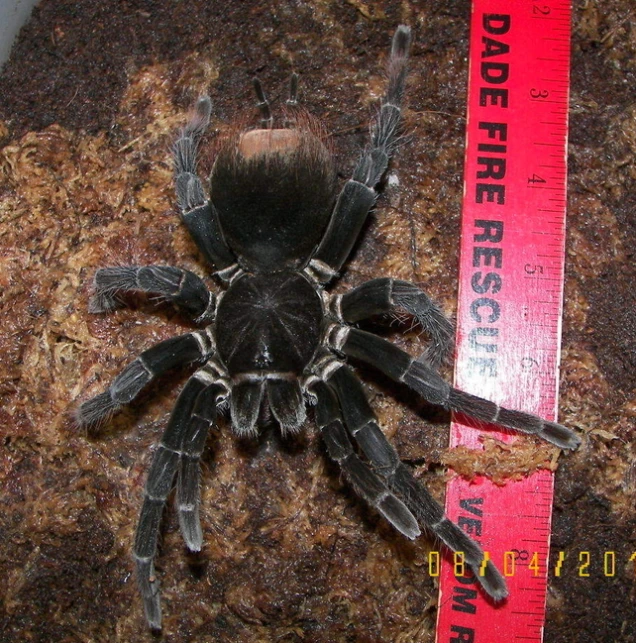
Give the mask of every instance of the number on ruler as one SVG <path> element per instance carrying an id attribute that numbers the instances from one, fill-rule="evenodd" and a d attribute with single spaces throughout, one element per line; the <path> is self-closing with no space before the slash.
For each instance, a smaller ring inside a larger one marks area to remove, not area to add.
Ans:
<path id="1" fill-rule="evenodd" d="M 533 15 L 544 16 L 550 15 L 551 11 L 551 8 L 547 5 L 541 5 L 533 4 L 532 11 Z"/>
<path id="2" fill-rule="evenodd" d="M 548 98 L 550 94 L 549 90 L 544 89 L 530 88 L 529 93 L 531 98 L 537 100 L 541 99 L 542 100 Z"/>
<path id="3" fill-rule="evenodd" d="M 523 372 L 527 372 L 539 366 L 539 362 L 534 358 L 527 356 L 522 358 L 521 363 L 521 369 Z"/>

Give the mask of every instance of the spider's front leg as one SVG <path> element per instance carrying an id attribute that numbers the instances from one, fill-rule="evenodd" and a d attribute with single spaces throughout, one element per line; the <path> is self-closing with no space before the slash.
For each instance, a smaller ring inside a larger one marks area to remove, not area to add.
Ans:
<path id="1" fill-rule="evenodd" d="M 338 198 L 328 226 L 322 240 L 308 266 L 320 281 L 327 281 L 337 274 L 350 253 L 367 216 L 377 197 L 376 187 L 381 180 L 399 141 L 399 130 L 401 118 L 401 106 L 405 88 L 406 70 L 411 39 L 410 27 L 400 25 L 394 36 L 388 66 L 388 90 L 382 102 L 378 116 L 371 129 L 371 144 L 359 160 L 352 177 L 344 186 Z"/>
<path id="2" fill-rule="evenodd" d="M 334 393 L 323 381 L 317 381 L 313 387 L 317 399 L 316 420 L 331 459 L 337 462 L 348 481 L 362 498 L 388 520 L 392 525 L 408 538 L 413 539 L 421 534 L 416 519 L 406 505 L 390 491 L 375 471 L 355 453 L 344 425 L 341 411 Z"/>
<path id="3" fill-rule="evenodd" d="M 202 533 L 199 516 L 199 462 L 210 427 L 216 422 L 216 407 L 225 390 L 213 367 L 206 365 L 191 377 L 180 394 L 167 427 L 156 452 L 148 476 L 144 493 L 144 500 L 139 520 L 133 552 L 137 568 L 138 581 L 148 623 L 154 629 L 161 629 L 161 612 L 159 586 L 154 567 L 160 523 L 165 504 L 177 472 L 177 508 L 181 533 L 188 548 L 192 551 L 200 551 L 202 544 Z"/>
<path id="4" fill-rule="evenodd" d="M 147 384 L 172 368 L 208 359 L 213 354 L 213 339 L 207 330 L 197 331 L 163 341 L 144 351 L 117 375 L 106 391 L 82 403 L 75 412 L 75 419 L 80 426 L 93 426 L 100 423 L 122 407 L 133 401 Z"/>
<path id="5" fill-rule="evenodd" d="M 351 324 L 380 314 L 393 313 L 397 310 L 402 310 L 413 316 L 429 336 L 430 342 L 425 352 L 420 358 L 436 369 L 449 356 L 452 346 L 453 325 L 437 305 L 421 290 L 409 282 L 390 278 L 379 278 L 364 283 L 343 295 L 333 296 L 331 305 L 332 311 L 337 319 Z"/>
<path id="6" fill-rule="evenodd" d="M 148 265 L 150 266 L 129 266 L 104 268 L 97 271 L 94 280 L 94 293 L 89 302 L 89 312 L 94 313 L 109 312 L 122 305 L 117 295 L 129 292 L 141 292 L 156 295 L 161 299 L 172 303 L 196 323 L 206 324 L 211 322 L 214 315 L 216 299 L 199 277 L 190 271 L 170 266 Z"/>
<path id="7" fill-rule="evenodd" d="M 372 365 L 392 379 L 405 384 L 417 392 L 429 402 L 466 415 L 477 420 L 502 426 L 520 432 L 535 435 L 563 449 L 576 449 L 580 443 L 580 438 L 572 431 L 563 425 L 543 419 L 535 415 L 502 407 L 493 402 L 451 387 L 432 369 L 422 362 L 418 361 L 389 342 L 370 333 L 358 329 L 341 326 L 331 330 L 331 347 L 348 355 Z"/>
<path id="8" fill-rule="evenodd" d="M 484 566 L 484 554 L 479 545 L 449 519 L 445 515 L 443 508 L 414 476 L 410 468 L 401 462 L 396 451 L 383 434 L 369 405 L 361 384 L 355 374 L 347 366 L 343 365 L 327 374 L 326 383 L 336 394 L 346 428 L 369 461 L 375 472 L 385 480 L 386 486 L 402 500 L 410 512 L 424 528 L 428 529 L 453 551 L 463 553 L 465 561 L 487 593 L 497 601 L 507 597 L 506 582 L 490 560 Z"/>

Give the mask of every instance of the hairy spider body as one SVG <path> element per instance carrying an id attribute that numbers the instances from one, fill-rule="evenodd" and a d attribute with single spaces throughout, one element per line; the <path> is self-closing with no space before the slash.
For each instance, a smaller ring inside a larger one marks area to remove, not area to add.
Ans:
<path id="1" fill-rule="evenodd" d="M 106 391 L 82 403 L 76 414 L 79 424 L 92 425 L 133 400 L 148 383 L 171 368 L 189 364 L 200 365 L 181 391 L 149 472 L 133 551 L 147 620 L 152 628 L 161 628 L 160 590 L 154 567 L 161 516 L 175 478 L 180 530 L 189 549 L 199 551 L 204 543 L 199 517 L 199 462 L 210 427 L 216 424 L 218 410 L 229 404 L 232 430 L 240 437 L 253 437 L 263 422 L 273 417 L 283 433 L 299 431 L 305 422 L 308 401 L 315 405 L 315 419 L 329 453 L 359 495 L 408 538 L 416 538 L 425 527 L 453 550 L 462 552 L 477 581 L 495 601 L 507 596 L 506 582 L 491 561 L 483 567 L 481 547 L 445 516 L 444 511 L 401 460 L 380 429 L 359 379 L 346 363 L 347 356 L 368 364 L 435 403 L 485 422 L 492 422 L 546 439 L 563 448 L 576 448 L 580 439 L 567 428 L 524 412 L 512 411 L 449 386 L 436 372 L 451 344 L 452 326 L 437 306 L 416 285 L 390 278 L 373 279 L 342 295 L 330 295 L 324 288 L 341 270 L 374 203 L 378 187 L 397 144 L 410 38 L 409 27 L 399 26 L 394 37 L 388 65 L 388 89 L 371 131 L 371 142 L 358 161 L 352 177 L 336 196 L 334 164 L 319 129 L 303 116 L 295 119 L 297 80 L 293 75 L 289 102 L 292 126 L 273 130 L 269 103 L 256 80 L 262 128 L 236 134 L 221 146 L 213 166 L 208 194 L 196 173 L 198 143 L 210 120 L 211 104 L 207 96 L 197 102 L 195 113 L 174 145 L 176 195 L 183 221 L 204 257 L 214 265 L 227 290 L 216 297 L 194 273 L 170 266 L 118 267 L 98 270 L 89 310 L 103 313 L 120 305 L 119 292 L 140 291 L 164 297 L 201 326 L 201 330 L 166 340 L 144 351 L 115 378 Z M 354 323 L 381 314 L 400 312 L 411 315 L 431 337 L 427 352 L 417 360 L 376 335 L 355 328 Z"/>
<path id="2" fill-rule="evenodd" d="M 314 356 L 321 342 L 323 314 L 322 302 L 315 288 L 303 274 L 290 270 L 267 274 L 243 274 L 232 283 L 219 304 L 215 326 L 219 356 L 227 369 L 228 377 L 232 384 L 231 421 L 238 435 L 253 435 L 256 431 L 257 420 L 262 400 L 266 399 L 272 413 L 284 431 L 298 430 L 305 419 L 305 403 L 299 382 Z"/>
<path id="3" fill-rule="evenodd" d="M 210 179 L 210 193 L 225 240 L 243 269 L 257 273 L 276 272 L 289 268 L 301 268 L 306 265 L 329 220 L 335 189 L 335 176 L 332 159 L 322 142 L 310 132 L 297 130 L 253 130 L 241 136 L 236 144 L 231 140 L 220 152 L 214 164 Z"/>

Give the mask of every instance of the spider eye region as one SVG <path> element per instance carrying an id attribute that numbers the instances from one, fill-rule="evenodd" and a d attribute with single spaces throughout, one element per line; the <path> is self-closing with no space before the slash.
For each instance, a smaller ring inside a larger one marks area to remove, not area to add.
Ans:
<path id="1" fill-rule="evenodd" d="M 335 169 L 331 155 L 321 140 L 309 131 L 298 129 L 259 130 L 246 131 L 226 144 L 217 155 L 210 178 L 210 200 L 217 214 L 224 238 L 243 269 L 253 272 L 273 272 L 288 268 L 296 269 L 304 267 L 321 238 L 331 215 L 335 194 Z"/>
<path id="2" fill-rule="evenodd" d="M 302 274 L 286 272 L 265 275 L 246 274 L 233 282 L 219 303 L 215 324 L 219 354 L 232 378 L 248 373 L 265 378 L 277 373 L 300 376 L 315 354 L 321 340 L 322 302 L 315 289 Z"/>

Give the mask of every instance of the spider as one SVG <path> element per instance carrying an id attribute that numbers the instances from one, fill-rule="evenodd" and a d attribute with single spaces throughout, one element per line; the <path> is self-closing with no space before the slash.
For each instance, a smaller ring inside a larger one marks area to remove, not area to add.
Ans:
<path id="1" fill-rule="evenodd" d="M 216 268 L 216 275 L 228 288 L 215 296 L 197 275 L 177 267 L 157 265 L 102 268 L 96 272 L 89 310 L 94 313 L 108 312 L 122 304 L 119 294 L 134 291 L 152 294 L 171 302 L 202 328 L 154 345 L 128 364 L 104 392 L 82 403 L 76 411 L 79 425 L 92 426 L 135 399 L 146 385 L 175 366 L 200 365 L 181 391 L 149 471 L 133 551 L 147 621 L 152 629 L 162 628 L 159 586 L 154 567 L 161 516 L 176 476 L 176 507 L 183 539 L 190 550 L 200 551 L 203 539 L 199 515 L 199 463 L 209 429 L 217 423 L 217 413 L 229 407 L 232 431 L 240 438 L 255 438 L 267 420 L 278 424 L 283 436 L 303 430 L 307 405 L 315 405 L 315 420 L 330 457 L 339 465 L 346 480 L 362 498 L 409 540 L 428 529 L 452 550 L 461 551 L 481 586 L 496 601 L 508 595 L 504 578 L 490 561 L 479 574 L 483 558 L 481 547 L 445 516 L 443 509 L 403 463 L 379 427 L 359 378 L 347 363 L 349 357 L 369 365 L 410 388 L 430 402 L 481 421 L 536 435 L 564 449 L 576 449 L 580 439 L 568 428 L 527 413 L 508 409 L 451 387 L 436 371 L 451 346 L 452 326 L 437 305 L 414 284 L 391 278 L 376 278 L 338 296 L 324 290 L 342 268 L 378 195 L 376 190 L 400 141 L 401 109 L 411 37 L 409 26 L 397 27 L 388 59 L 388 88 L 370 130 L 370 142 L 336 198 L 335 168 L 321 128 L 297 108 L 297 75 L 292 75 L 286 126 L 275 129 L 269 103 L 258 80 L 254 81 L 261 119 L 259 128 L 234 133 L 218 148 L 207 193 L 196 172 L 198 145 L 211 117 L 211 101 L 206 95 L 198 100 L 192 116 L 174 146 L 175 185 L 180 216 L 203 256 Z M 387 313 L 409 314 L 431 338 L 425 355 L 417 360 L 384 339 L 356 327 L 356 322 Z"/>

